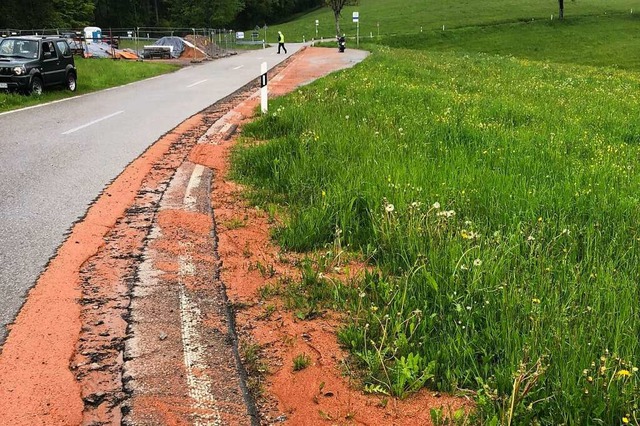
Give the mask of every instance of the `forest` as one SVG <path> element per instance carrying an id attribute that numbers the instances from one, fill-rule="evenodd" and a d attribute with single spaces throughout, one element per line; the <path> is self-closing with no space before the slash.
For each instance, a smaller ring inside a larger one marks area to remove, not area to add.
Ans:
<path id="1" fill-rule="evenodd" d="M 43 29 L 62 28 L 75 29 L 90 25 L 95 25 L 106 28 L 161 27 L 246 29 L 280 22 L 297 13 L 308 11 L 323 5 L 325 0 L 1 0 L 0 5 L 0 28 L 19 29 Z"/>

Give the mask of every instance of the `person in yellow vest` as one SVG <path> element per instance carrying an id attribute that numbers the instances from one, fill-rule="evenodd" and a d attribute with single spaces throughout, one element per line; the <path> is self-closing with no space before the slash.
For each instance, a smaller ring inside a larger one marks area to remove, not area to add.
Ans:
<path id="1" fill-rule="evenodd" d="M 280 50 L 283 49 L 285 54 L 287 54 L 287 50 L 284 45 L 284 36 L 281 31 L 278 31 L 278 52 L 276 53 L 280 54 Z"/>

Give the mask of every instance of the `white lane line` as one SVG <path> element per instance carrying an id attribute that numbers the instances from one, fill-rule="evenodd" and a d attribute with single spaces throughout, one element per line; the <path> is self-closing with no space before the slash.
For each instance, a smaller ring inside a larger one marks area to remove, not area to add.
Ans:
<path id="1" fill-rule="evenodd" d="M 239 65 L 241 66 L 238 66 L 234 68 L 233 69 L 233 70 L 237 70 L 244 67 L 244 65 Z"/>
<path id="2" fill-rule="evenodd" d="M 137 81 L 120 86 L 118 86 L 98 91 L 75 96 L 70 97 L 49 102 L 13 110 L 0 113 L 0 116 L 6 115 L 28 110 L 39 108 L 59 103 L 99 94 L 103 92 L 123 88 L 132 85 L 160 78 L 164 76 L 163 74 L 143 80 Z M 179 69 L 182 70 L 183 68 Z"/>
<path id="3" fill-rule="evenodd" d="M 198 329 L 201 322 L 202 314 L 200 310 L 187 294 L 183 277 L 196 275 L 196 268 L 190 255 L 179 255 L 178 260 L 179 266 L 181 331 L 184 354 L 184 363 L 186 370 L 189 395 L 193 399 L 196 417 L 194 424 L 198 426 L 222 426 L 221 414 L 216 401 L 212 394 L 213 383 L 207 371 L 207 366 L 204 361 L 206 348 L 205 342 Z"/>
<path id="4" fill-rule="evenodd" d="M 194 192 L 199 186 L 201 182 L 205 167 L 201 165 L 196 165 L 193 171 L 187 187 L 183 201 L 184 208 L 188 211 L 196 211 L 197 195 L 194 194 Z"/>
<path id="5" fill-rule="evenodd" d="M 200 81 L 199 81 L 192 84 L 186 87 L 189 88 L 190 88 L 203 83 L 209 80 L 205 79 Z"/>
<path id="6" fill-rule="evenodd" d="M 88 123 L 78 127 L 72 129 L 62 133 L 62 135 L 67 135 L 75 132 L 108 119 L 118 115 L 124 112 L 125 111 L 119 111 L 114 113 L 98 119 L 92 121 Z"/>

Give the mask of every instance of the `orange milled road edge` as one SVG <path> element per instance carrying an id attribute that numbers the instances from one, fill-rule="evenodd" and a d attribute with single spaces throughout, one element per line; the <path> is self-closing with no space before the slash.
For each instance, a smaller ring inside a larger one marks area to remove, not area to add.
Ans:
<path id="1" fill-rule="evenodd" d="M 78 339 L 81 325 L 79 300 L 82 296 L 79 284 L 79 271 L 84 262 L 96 253 L 103 242 L 103 237 L 132 204 L 144 177 L 151 171 L 153 164 L 165 154 L 179 135 L 201 123 L 202 115 L 196 114 L 156 142 L 143 154 L 126 168 L 107 188 L 89 209 L 84 219 L 74 226 L 70 235 L 60 247 L 47 268 L 36 282 L 12 327 L 0 354 L 0 425 L 76 425 L 82 423 L 83 404 L 80 387 L 69 367 Z"/>

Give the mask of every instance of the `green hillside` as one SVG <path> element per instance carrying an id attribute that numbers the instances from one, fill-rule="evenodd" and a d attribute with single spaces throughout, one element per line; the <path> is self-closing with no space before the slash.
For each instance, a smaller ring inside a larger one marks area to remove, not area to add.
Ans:
<path id="1" fill-rule="evenodd" d="M 575 17 L 566 22 L 552 21 L 522 22 L 516 23 L 464 28 L 446 31 L 431 31 L 416 35 L 404 35 L 385 37 L 381 42 L 391 47 L 436 51 L 454 51 L 464 53 L 480 52 L 506 56 L 511 55 L 532 60 L 619 68 L 633 70 L 640 70 L 640 14 L 626 14 Z"/>
<path id="2" fill-rule="evenodd" d="M 387 0 L 362 0 L 360 6 L 344 8 L 340 26 L 348 36 L 356 37 L 356 27 L 351 18 L 352 12 L 356 10 L 360 13 L 360 33 L 362 37 L 397 34 L 417 34 L 424 31 L 446 28 L 453 28 L 510 22 L 540 20 L 550 20 L 552 14 L 557 18 L 558 8 L 557 1 L 549 0 L 542 1 L 530 0 L 441 0 L 437 1 Z M 302 41 L 303 35 L 307 41 L 315 36 L 315 20 L 319 20 L 318 37 L 335 38 L 335 26 L 332 12 L 327 7 L 299 17 L 293 22 L 271 27 L 268 32 L 274 39 L 277 30 L 282 30 L 290 41 Z M 568 21 L 575 17 L 589 15 L 602 15 L 614 13 L 628 13 L 637 8 L 640 14 L 640 3 L 632 0 L 579 0 L 577 1 L 565 1 L 565 17 Z"/>
<path id="3" fill-rule="evenodd" d="M 421 6 L 420 2 L 363 0 L 359 15 L 381 19 L 381 36 L 362 44 L 373 52 L 367 61 L 273 101 L 271 112 L 245 128 L 246 143 L 234 153 L 234 170 L 264 204 L 278 200 L 287 209 L 286 222 L 275 234 L 285 248 L 303 251 L 322 250 L 314 271 L 307 267 L 304 280 L 293 287 L 297 309 L 312 312 L 338 306 L 351 318 L 338 335 L 362 370 L 365 391 L 405 397 L 420 387 L 471 395 L 477 406 L 470 423 L 494 425 L 640 425 L 640 311 L 637 307 L 640 293 L 640 20 L 629 2 L 568 1 L 563 23 L 543 17 L 555 12 L 556 3 L 520 2 L 517 10 L 511 1 L 443 2 Z M 348 252 L 367 258 L 374 271 L 354 283 L 341 283 L 321 275 L 340 263 Z M 325 11 L 285 25 L 288 34 L 298 34 Z M 270 143 L 252 144 L 250 137 Z"/>

